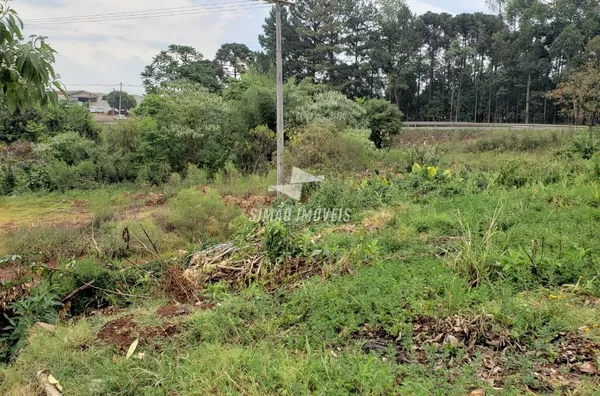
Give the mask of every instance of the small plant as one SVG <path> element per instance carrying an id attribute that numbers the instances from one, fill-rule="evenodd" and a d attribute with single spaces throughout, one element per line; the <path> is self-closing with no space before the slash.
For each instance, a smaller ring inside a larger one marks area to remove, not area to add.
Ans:
<path id="1" fill-rule="evenodd" d="M 449 255 L 454 271 L 459 274 L 467 276 L 470 282 L 470 287 L 475 287 L 491 276 L 497 271 L 498 263 L 494 262 L 492 255 L 494 252 L 494 237 L 498 231 L 498 221 L 502 208 L 501 204 L 498 204 L 491 219 L 485 229 L 480 236 L 473 232 L 470 226 L 463 221 L 459 210 L 458 217 L 461 233 L 458 241 Z"/>
<path id="2" fill-rule="evenodd" d="M 267 256 L 272 264 L 277 264 L 290 258 L 304 255 L 305 250 L 303 240 L 299 235 L 293 235 L 290 229 L 280 222 L 275 221 L 267 224 L 265 229 L 264 244 L 264 248 Z"/>
<path id="3" fill-rule="evenodd" d="M 241 213 L 239 209 L 232 205 L 227 206 L 222 200 L 220 195 L 214 191 L 205 192 L 189 189 L 183 190 L 169 203 L 169 209 L 167 217 L 167 227 L 176 231 L 191 242 L 195 242 L 208 240 L 223 241 L 227 239 L 231 234 L 230 223 Z"/>
<path id="4" fill-rule="evenodd" d="M 12 358 L 24 345 L 28 330 L 37 322 L 42 322 L 51 324 L 56 322 L 59 318 L 57 310 L 62 305 L 56 292 L 56 288 L 43 282 L 38 288 L 32 289 L 31 294 L 25 298 L 9 305 L 10 310 L 15 314 L 11 317 L 7 317 L 9 325 L 3 328 L 0 337 L 0 346 L 3 346 L 0 350 L 4 360 Z"/>

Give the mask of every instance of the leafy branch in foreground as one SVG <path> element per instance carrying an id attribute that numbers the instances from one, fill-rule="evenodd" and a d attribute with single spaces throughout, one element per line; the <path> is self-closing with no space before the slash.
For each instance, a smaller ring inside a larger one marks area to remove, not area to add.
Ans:
<path id="1" fill-rule="evenodd" d="M 51 86 L 66 95 L 64 90 L 53 67 L 56 51 L 46 42 L 46 38 L 42 36 L 31 36 L 26 42 L 22 32 L 23 24 L 16 11 L 10 8 L 8 2 L 0 3 L 0 85 L 2 89 L 2 95 L 10 112 L 34 105 L 40 105 L 44 110 L 49 103 L 56 104 L 58 100 L 57 92 Z"/>

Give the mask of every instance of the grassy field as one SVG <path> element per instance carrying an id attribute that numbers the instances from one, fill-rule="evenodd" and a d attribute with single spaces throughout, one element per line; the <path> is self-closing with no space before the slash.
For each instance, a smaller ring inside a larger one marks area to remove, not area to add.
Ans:
<path id="1" fill-rule="evenodd" d="M 556 131 L 482 133 L 439 132 L 424 140 L 413 132 L 399 136 L 394 149 L 373 154 L 370 172 L 328 174 L 324 184 L 307 188 L 301 208 L 349 208 L 353 213 L 348 223 L 284 221 L 258 225 L 247 221 L 250 210 L 262 206 L 299 208 L 298 204 L 268 198 L 274 175 L 245 177 L 233 171 L 201 184 L 202 179 L 176 180 L 163 187 L 121 187 L 112 190 L 4 198 L 0 203 L 0 229 L 4 229 L 1 253 L 22 255 L 22 262 L 53 262 L 52 266 L 33 271 L 29 279 L 58 296 L 94 280 L 94 286 L 73 298 L 55 315 L 56 331 L 50 332 L 35 326 L 25 332 L 9 364 L 0 367 L 0 390 L 7 395 L 35 394 L 37 371 L 50 371 L 68 395 L 317 394 L 388 394 L 441 395 L 490 394 L 597 394 L 600 364 L 600 229 L 600 158 L 593 155 L 600 147 L 590 135 Z M 231 240 L 238 247 L 237 260 L 262 257 L 265 268 L 238 273 L 215 267 L 195 288 L 165 271 L 165 267 L 186 271 L 193 263 L 186 259 L 192 252 Z M 50 297 L 38 291 L 31 313 Z M 126 249 L 122 240 L 125 227 L 131 236 Z M 127 353 L 135 339 L 140 341 L 133 353 Z"/>

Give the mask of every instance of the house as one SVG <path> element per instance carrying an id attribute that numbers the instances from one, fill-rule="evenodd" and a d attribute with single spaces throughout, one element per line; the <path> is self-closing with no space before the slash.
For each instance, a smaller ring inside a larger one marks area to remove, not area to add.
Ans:
<path id="1" fill-rule="evenodd" d="M 67 90 L 68 99 L 60 92 L 58 92 L 58 97 L 59 101 L 67 101 L 71 103 L 86 107 L 100 107 L 104 109 L 104 113 L 108 112 L 111 108 L 107 101 L 102 99 L 108 94 L 105 93 L 91 92 L 84 90 Z"/>

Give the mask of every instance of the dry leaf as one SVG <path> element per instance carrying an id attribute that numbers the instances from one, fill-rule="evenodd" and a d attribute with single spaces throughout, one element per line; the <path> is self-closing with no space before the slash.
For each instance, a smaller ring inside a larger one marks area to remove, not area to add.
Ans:
<path id="1" fill-rule="evenodd" d="M 126 357 L 126 359 L 129 359 L 133 354 L 137 348 L 139 341 L 139 339 L 136 339 L 131 345 L 128 350 Z"/>
<path id="2" fill-rule="evenodd" d="M 62 392 L 64 390 L 59 382 L 53 375 L 49 374 L 48 377 L 48 382 L 53 385 L 60 391 Z"/>
<path id="3" fill-rule="evenodd" d="M 585 362 L 578 367 L 579 369 L 582 373 L 591 374 L 596 374 L 597 371 L 595 367 L 589 362 Z"/>
<path id="4" fill-rule="evenodd" d="M 452 347 L 457 347 L 458 343 L 458 339 L 452 335 L 448 335 L 447 337 L 447 341 L 451 344 Z"/>
<path id="5" fill-rule="evenodd" d="M 481 389 L 477 389 L 467 394 L 466 396 L 485 396 L 485 390 Z"/>

